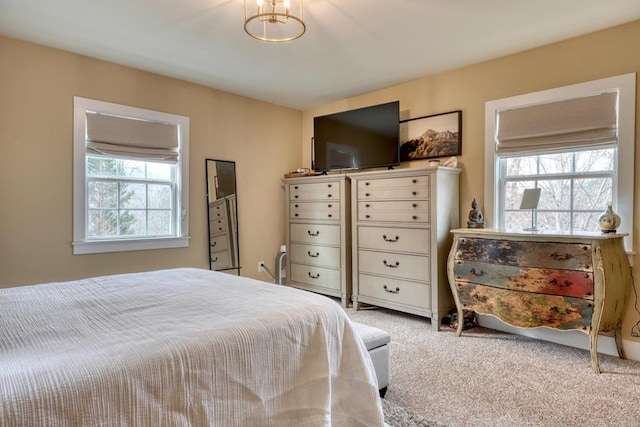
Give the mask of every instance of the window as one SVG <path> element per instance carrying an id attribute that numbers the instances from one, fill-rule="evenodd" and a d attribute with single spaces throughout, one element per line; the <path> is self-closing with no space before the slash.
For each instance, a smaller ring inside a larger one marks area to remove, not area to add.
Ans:
<path id="1" fill-rule="evenodd" d="M 180 247 L 188 246 L 188 118 L 181 116 L 75 97 L 74 108 L 74 254 L 80 254 Z"/>
<path id="2" fill-rule="evenodd" d="M 531 226 L 533 214 L 538 228 L 546 231 L 579 232 L 598 231 L 597 219 L 610 201 L 623 219 L 619 232 L 630 233 L 625 239 L 625 248 L 632 253 L 633 188 L 635 109 L 635 73 L 494 101 L 486 102 L 485 195 L 485 214 L 493 227 L 520 230 Z M 525 188 L 542 188 L 537 211 L 525 211 L 518 209 Z"/>

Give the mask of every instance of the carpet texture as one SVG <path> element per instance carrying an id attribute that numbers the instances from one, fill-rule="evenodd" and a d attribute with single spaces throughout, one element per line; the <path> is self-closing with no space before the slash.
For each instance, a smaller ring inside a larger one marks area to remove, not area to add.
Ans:
<path id="1" fill-rule="evenodd" d="M 352 320 L 386 330 L 391 334 L 390 353 L 390 384 L 385 399 L 385 420 L 394 427 L 435 426 L 595 426 L 640 426 L 640 363 L 600 354 L 601 375 L 593 373 L 589 351 L 481 328 L 464 331 L 462 337 L 456 337 L 452 329 L 444 329 L 437 333 L 432 331 L 429 319 L 380 308 L 356 311 L 350 307 L 347 312 Z"/>

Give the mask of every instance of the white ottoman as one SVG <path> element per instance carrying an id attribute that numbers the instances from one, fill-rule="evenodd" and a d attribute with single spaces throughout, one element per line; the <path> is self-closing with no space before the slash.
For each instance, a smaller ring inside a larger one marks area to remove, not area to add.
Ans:
<path id="1" fill-rule="evenodd" d="M 389 384 L 389 349 L 390 335 L 384 330 L 355 322 L 353 322 L 369 353 L 373 362 L 377 378 L 380 395 L 383 398 Z"/>

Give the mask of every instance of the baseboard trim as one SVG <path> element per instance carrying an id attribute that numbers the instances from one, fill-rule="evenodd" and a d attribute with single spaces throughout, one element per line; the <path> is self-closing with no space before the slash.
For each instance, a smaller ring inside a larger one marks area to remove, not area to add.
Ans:
<path id="1" fill-rule="evenodd" d="M 562 331 L 543 327 L 539 328 L 520 328 L 514 327 L 505 323 L 493 316 L 483 315 L 477 314 L 478 325 L 488 328 L 510 333 L 533 338 L 582 349 L 589 350 L 589 339 L 588 335 L 579 331 Z M 614 356 L 618 356 L 614 338 L 609 336 L 600 335 L 598 339 L 598 352 Z M 623 339 L 623 348 L 626 358 L 631 360 L 640 361 L 640 343 L 633 341 Z"/>

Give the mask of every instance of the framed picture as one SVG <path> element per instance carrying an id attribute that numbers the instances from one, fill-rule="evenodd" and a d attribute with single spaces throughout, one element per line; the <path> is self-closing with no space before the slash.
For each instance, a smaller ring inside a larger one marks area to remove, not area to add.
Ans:
<path id="1" fill-rule="evenodd" d="M 449 112 L 400 121 L 400 160 L 405 161 L 446 157 L 461 155 L 462 131 L 462 110 L 458 110 Z"/>

